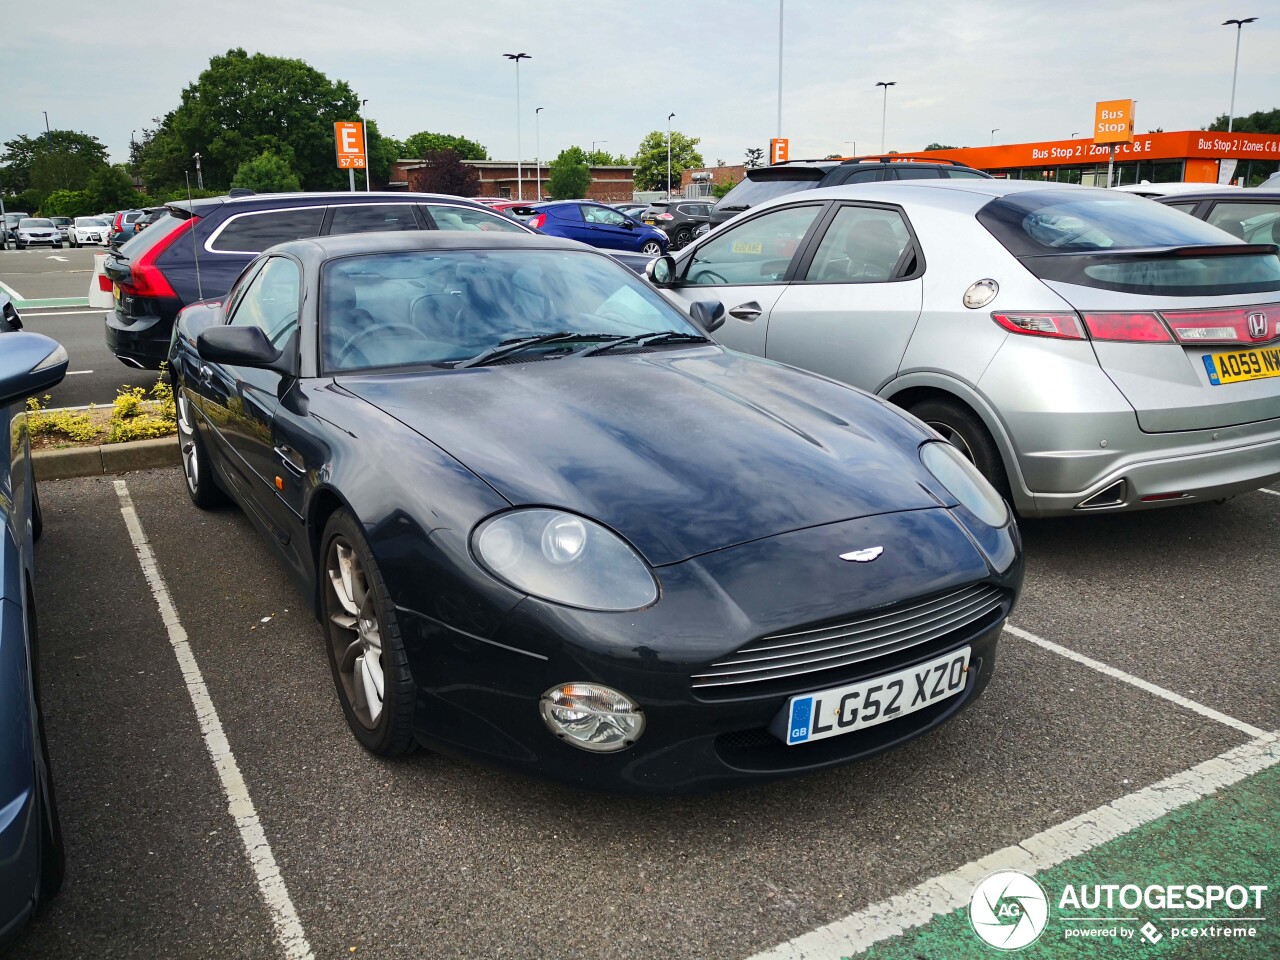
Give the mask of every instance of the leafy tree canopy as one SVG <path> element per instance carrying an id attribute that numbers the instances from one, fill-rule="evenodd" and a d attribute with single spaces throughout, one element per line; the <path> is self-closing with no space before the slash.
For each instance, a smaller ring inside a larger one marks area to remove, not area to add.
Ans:
<path id="1" fill-rule="evenodd" d="M 87 190 L 60 190 L 52 193 L 45 199 L 41 206 L 41 213 L 46 216 L 56 216 L 73 217 L 90 216 L 102 211 L 94 205 L 93 199 Z"/>
<path id="2" fill-rule="evenodd" d="M 403 142 L 404 156 L 425 159 L 427 153 L 432 151 L 451 150 L 461 159 L 480 160 L 489 160 L 488 152 L 481 144 L 461 136 L 421 131 L 410 136 Z"/>
<path id="3" fill-rule="evenodd" d="M 560 153 L 549 165 L 549 174 L 546 191 L 550 196 L 560 199 L 576 198 L 585 196 L 591 181 L 591 177 L 587 152 L 580 147 L 571 146 Z"/>
<path id="4" fill-rule="evenodd" d="M 456 151 L 447 148 L 428 151 L 424 158 L 424 166 L 410 172 L 409 185 L 411 190 L 419 192 L 439 193 L 464 197 L 474 197 L 479 193 L 480 185 L 479 170 L 466 164 Z"/>
<path id="5" fill-rule="evenodd" d="M 957 149 L 955 146 L 934 142 L 924 147 L 924 151 L 943 150 L 948 150 Z"/>
<path id="6" fill-rule="evenodd" d="M 39 156 L 62 158 L 45 164 L 42 172 L 45 177 L 54 179 L 72 169 L 87 178 L 88 173 L 107 164 L 107 149 L 96 137 L 75 131 L 55 130 L 48 134 L 40 134 L 34 137 L 22 135 L 4 143 L 4 153 L 0 157 L 0 182 L 8 192 L 20 192 L 36 185 L 33 180 L 33 169 Z M 54 189 L 63 184 L 45 186 L 46 191 Z M 82 179 L 75 187 L 84 186 Z"/>
<path id="7" fill-rule="evenodd" d="M 340 188 L 347 176 L 335 163 L 333 125 L 336 121 L 358 119 L 360 103 L 346 81 L 333 81 L 301 60 L 248 53 L 240 47 L 211 59 L 208 68 L 182 92 L 180 105 L 163 118 L 142 152 L 142 175 L 154 189 L 175 188 L 184 184 L 183 172 L 193 170 L 192 154 L 201 153 L 204 182 L 217 189 L 228 185 L 241 164 L 270 150 L 287 160 L 305 189 Z"/>
<path id="8" fill-rule="evenodd" d="M 584 157 L 591 166 L 627 166 L 631 164 L 631 159 L 624 155 L 613 155 L 601 149 L 593 151 L 584 151 Z"/>
<path id="9" fill-rule="evenodd" d="M 88 180 L 87 191 L 96 210 L 102 212 L 136 208 L 144 203 L 144 198 L 134 189 L 132 178 L 124 165 L 100 167 Z"/>
<path id="10" fill-rule="evenodd" d="M 751 168 L 759 167 L 764 165 L 764 149 L 754 147 L 746 149 L 745 156 L 744 167 Z"/>
<path id="11" fill-rule="evenodd" d="M 1253 133 L 1280 134 L 1280 107 L 1267 111 L 1257 111 L 1247 116 L 1235 118 L 1232 128 L 1236 132 Z M 1227 114 L 1221 114 L 1206 129 L 1210 131 L 1226 131 L 1228 123 Z"/>
<path id="12" fill-rule="evenodd" d="M 246 161 L 239 166 L 231 182 L 231 186 L 245 188 L 261 193 L 293 192 L 301 189 L 298 177 L 286 159 L 267 149 L 253 159 Z"/>
<path id="13" fill-rule="evenodd" d="M 641 142 L 633 160 L 636 167 L 635 180 L 636 189 L 643 191 L 665 189 L 667 185 L 667 135 L 665 131 L 655 130 L 646 135 Z M 682 172 L 686 169 L 705 166 L 703 158 L 696 148 L 701 138 L 693 138 L 677 131 L 671 131 L 671 181 L 673 188 L 679 184 Z"/>
<path id="14" fill-rule="evenodd" d="M 718 199 L 724 197 L 738 182 L 731 179 L 727 179 L 712 184 L 712 195 Z"/>

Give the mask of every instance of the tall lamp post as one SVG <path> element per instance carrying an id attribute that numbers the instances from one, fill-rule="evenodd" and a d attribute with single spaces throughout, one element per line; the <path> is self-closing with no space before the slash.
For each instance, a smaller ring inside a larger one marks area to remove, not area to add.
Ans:
<path id="1" fill-rule="evenodd" d="M 1000 128 L 992 128 L 990 132 L 991 137 L 990 142 L 991 145 L 994 145 L 994 134 L 1000 130 Z"/>
<path id="2" fill-rule="evenodd" d="M 540 114 L 544 107 L 538 107 L 535 111 L 535 154 L 536 176 L 536 196 L 538 201 L 542 201 L 541 192 L 541 172 L 540 149 Z"/>
<path id="3" fill-rule="evenodd" d="M 366 192 L 371 192 L 371 179 L 370 168 L 371 166 L 370 145 L 367 134 L 367 123 L 365 117 L 365 106 L 368 102 L 367 99 L 361 99 L 361 113 L 362 139 L 364 144 L 365 156 L 365 167 L 364 171 L 366 182 Z"/>
<path id="4" fill-rule="evenodd" d="M 671 120 L 675 115 L 673 111 L 668 117 L 667 159 L 667 199 L 671 200 L 672 184 L 672 162 L 671 155 L 672 137 Z"/>
<path id="5" fill-rule="evenodd" d="M 777 128 L 776 137 L 782 139 L 782 91 L 783 69 L 783 36 L 784 0 L 779 0 L 778 62 L 778 85 L 777 108 Z"/>
<path id="6" fill-rule="evenodd" d="M 203 190 L 203 185 L 201 163 L 201 154 L 197 152 L 193 154 L 193 159 L 195 160 L 197 173 L 197 188 Z"/>
<path id="7" fill-rule="evenodd" d="M 522 186 L 521 145 L 520 114 L 520 94 L 519 63 L 521 59 L 532 59 L 531 55 L 522 52 L 513 54 L 503 54 L 504 57 L 511 60 L 515 63 L 516 71 L 517 115 L 517 186 L 518 194 L 517 199 L 523 200 Z"/>
<path id="8" fill-rule="evenodd" d="M 1240 37 L 1243 25 L 1256 21 L 1258 17 L 1251 17 L 1242 19 L 1231 19 L 1224 21 L 1221 25 L 1237 25 L 1237 31 L 1230 106 L 1228 116 L 1228 132 L 1232 131 L 1233 127 L 1234 105 L 1238 67 L 1240 43 Z"/>
<path id="9" fill-rule="evenodd" d="M 45 120 L 47 141 L 50 150 L 52 148 L 52 140 L 47 111 L 42 111 Z"/>
<path id="10" fill-rule="evenodd" d="M 884 94 L 882 108 L 882 133 L 881 154 L 883 154 L 885 149 L 885 125 L 887 113 L 887 98 L 888 88 L 896 84 L 896 82 L 877 82 L 876 86 L 884 88 Z"/>

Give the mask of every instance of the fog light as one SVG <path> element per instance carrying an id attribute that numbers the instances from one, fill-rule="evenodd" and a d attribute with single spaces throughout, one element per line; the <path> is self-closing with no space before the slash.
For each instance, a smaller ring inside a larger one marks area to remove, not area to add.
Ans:
<path id="1" fill-rule="evenodd" d="M 569 683 L 554 687 L 546 692 L 540 700 L 540 712 L 547 725 L 558 737 L 580 748 L 594 752 L 613 752 L 631 746 L 644 731 L 644 717 L 637 704 L 623 694 L 603 685 L 588 683 Z"/>

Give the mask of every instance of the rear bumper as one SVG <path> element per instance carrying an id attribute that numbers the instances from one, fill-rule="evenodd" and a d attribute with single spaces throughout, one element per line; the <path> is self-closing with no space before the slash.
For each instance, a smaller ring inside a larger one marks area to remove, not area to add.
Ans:
<path id="1" fill-rule="evenodd" d="M 104 314 L 106 346 L 126 366 L 158 370 L 168 356 L 172 323 L 158 317 L 141 319 L 131 324 L 125 324 L 114 311 Z"/>

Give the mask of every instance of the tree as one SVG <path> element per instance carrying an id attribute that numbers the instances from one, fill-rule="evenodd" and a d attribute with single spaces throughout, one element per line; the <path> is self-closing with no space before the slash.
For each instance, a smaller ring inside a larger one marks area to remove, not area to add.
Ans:
<path id="1" fill-rule="evenodd" d="M 756 168 L 764 165 L 764 152 L 762 148 L 747 148 L 745 156 L 744 166 L 748 168 Z"/>
<path id="2" fill-rule="evenodd" d="M 625 166 L 630 165 L 630 158 L 623 155 L 614 156 L 603 150 L 597 150 L 593 152 L 588 151 L 584 152 L 584 156 L 589 165 L 594 166 Z"/>
<path id="3" fill-rule="evenodd" d="M 368 140 L 369 170 L 375 182 L 380 181 L 384 183 L 389 180 L 394 162 L 406 156 L 404 143 L 391 137 L 382 135 L 376 121 L 370 120 L 366 123 Z"/>
<path id="4" fill-rule="evenodd" d="M 737 181 L 730 179 L 725 180 L 713 183 L 711 190 L 714 197 L 718 199 L 722 198 L 737 185 Z"/>
<path id="5" fill-rule="evenodd" d="M 240 165 L 269 149 L 287 161 L 305 189 L 341 188 L 347 177 L 335 164 L 333 123 L 359 117 L 359 100 L 345 81 L 333 81 L 301 60 L 248 53 L 240 47 L 211 58 L 209 67 L 182 92 L 180 105 L 164 117 L 142 153 L 142 174 L 153 189 L 181 187 L 193 153 L 201 153 L 204 181 L 213 187 L 227 186 Z"/>
<path id="6" fill-rule="evenodd" d="M 667 132 L 656 130 L 645 135 L 632 161 L 636 167 L 635 184 L 638 190 L 654 190 L 665 189 L 667 184 L 668 141 Z M 679 183 L 682 172 L 686 169 L 704 166 L 703 156 L 695 149 L 701 138 L 693 138 L 673 130 L 670 137 L 671 182 L 673 186 Z"/>
<path id="7" fill-rule="evenodd" d="M 560 199 L 567 199 L 585 196 L 591 181 L 591 175 L 587 154 L 581 147 L 573 146 L 562 151 L 549 165 L 549 174 L 546 191 L 550 196 Z"/>
<path id="8" fill-rule="evenodd" d="M 951 145 L 934 142 L 927 145 L 924 149 L 925 151 L 942 150 L 952 150 L 957 148 Z"/>
<path id="9" fill-rule="evenodd" d="M 72 191 L 68 190 L 59 190 L 47 196 L 39 208 L 44 216 L 61 216 L 74 218 L 84 216 L 89 216 L 102 211 L 96 207 L 89 192 L 85 190 Z"/>
<path id="10" fill-rule="evenodd" d="M 295 192 L 301 189 L 298 177 L 286 160 L 274 152 L 267 150 L 256 157 L 241 164 L 232 179 L 231 186 L 245 188 L 260 193 Z"/>
<path id="11" fill-rule="evenodd" d="M 1262 133 L 1275 134 L 1280 133 L 1280 108 L 1275 108 L 1269 111 L 1257 111 L 1247 116 L 1237 117 L 1232 125 L 1234 132 L 1249 133 Z M 1228 123 L 1227 114 L 1221 114 L 1206 129 L 1210 131 L 1226 131 Z"/>
<path id="12" fill-rule="evenodd" d="M 0 180 L 6 189 L 16 193 L 36 185 L 32 180 L 33 167 L 38 157 L 45 155 L 62 158 L 46 170 L 54 177 L 69 163 L 75 164 L 75 169 L 83 172 L 85 178 L 93 171 L 107 164 L 107 149 L 96 137 L 75 131 L 58 130 L 33 137 L 22 135 L 4 143 L 4 153 L 0 158 Z M 43 188 L 47 190 L 57 189 L 60 185 Z M 82 181 L 75 186 L 83 186 Z"/>
<path id="13" fill-rule="evenodd" d="M 134 208 L 141 204 L 141 195 L 134 189 L 132 179 L 125 165 L 104 166 L 91 176 L 87 185 L 87 191 L 97 211 L 108 211 Z"/>
<path id="14" fill-rule="evenodd" d="M 481 144 L 461 136 L 422 131 L 412 135 L 403 142 L 405 157 L 426 158 L 426 154 L 433 151 L 452 150 L 462 159 L 479 160 L 489 160 L 488 152 Z"/>
<path id="15" fill-rule="evenodd" d="M 480 178 L 478 169 L 465 163 L 455 150 L 447 149 L 428 151 L 424 158 L 424 166 L 409 172 L 409 186 L 412 191 L 445 194 L 466 197 L 475 197 L 480 191 Z"/>

